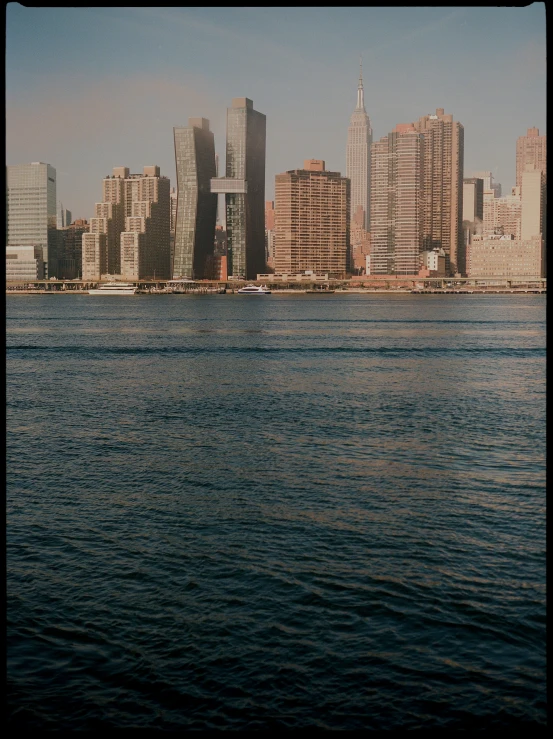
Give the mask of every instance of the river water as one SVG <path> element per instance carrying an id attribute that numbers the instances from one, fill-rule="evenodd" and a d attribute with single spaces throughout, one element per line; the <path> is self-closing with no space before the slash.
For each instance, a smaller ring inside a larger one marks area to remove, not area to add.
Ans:
<path id="1" fill-rule="evenodd" d="M 84 729 L 135 727 L 202 729 L 304 728 L 357 729 L 431 728 L 530 729 L 545 724 L 545 296 L 534 295 L 331 295 L 93 297 L 61 295 L 7 297 L 7 648 L 8 720 L 11 727 Z"/>

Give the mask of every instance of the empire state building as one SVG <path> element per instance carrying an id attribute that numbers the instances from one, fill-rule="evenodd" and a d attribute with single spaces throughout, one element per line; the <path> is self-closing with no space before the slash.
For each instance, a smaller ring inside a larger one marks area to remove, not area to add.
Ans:
<path id="1" fill-rule="evenodd" d="M 361 67 L 358 86 L 356 107 L 351 117 L 348 130 L 347 149 L 346 176 L 351 180 L 351 223 L 370 231 L 370 214 L 369 210 L 371 174 L 370 170 L 372 134 L 370 119 L 366 111 L 364 103 L 364 93 Z"/>

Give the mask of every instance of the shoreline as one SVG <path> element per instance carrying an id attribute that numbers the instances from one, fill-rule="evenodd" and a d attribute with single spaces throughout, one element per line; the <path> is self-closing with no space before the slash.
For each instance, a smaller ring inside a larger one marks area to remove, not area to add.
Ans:
<path id="1" fill-rule="evenodd" d="M 473 295 L 496 294 L 510 295 L 525 294 L 547 294 L 547 290 L 540 288 L 517 289 L 497 288 L 483 288 L 471 290 L 416 290 L 387 288 L 379 289 L 355 289 L 337 290 L 326 296 L 322 290 L 321 294 L 327 299 L 330 295 L 346 295 L 350 294 L 361 295 L 386 294 L 421 295 Z M 89 291 L 75 290 L 6 290 L 6 296 L 21 295 L 89 295 Z M 279 289 L 270 291 L 272 295 L 284 294 L 289 295 L 313 295 L 317 294 L 306 290 L 296 289 Z M 205 294 L 191 292 L 189 293 L 173 293 L 177 295 L 185 295 L 205 297 Z M 163 295 L 172 295 L 172 293 L 147 293 L 141 294 L 148 297 Z M 238 293 L 228 290 L 225 295 L 233 295 Z M 215 295 L 219 293 L 206 293 Z"/>

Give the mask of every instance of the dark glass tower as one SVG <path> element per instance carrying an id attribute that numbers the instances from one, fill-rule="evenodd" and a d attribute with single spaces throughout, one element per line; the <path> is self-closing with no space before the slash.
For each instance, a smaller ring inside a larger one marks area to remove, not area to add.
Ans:
<path id="1" fill-rule="evenodd" d="M 188 127 L 174 127 L 174 134 L 177 181 L 177 206 L 172 274 L 174 279 L 181 277 L 200 279 L 204 278 L 207 258 L 213 254 L 217 204 L 217 195 L 211 192 L 210 182 L 216 175 L 214 135 L 209 129 L 209 121 L 204 118 L 190 118 Z"/>
<path id="2" fill-rule="evenodd" d="M 266 116 L 253 109 L 253 102 L 247 98 L 235 98 L 232 102 L 232 107 L 227 110 L 226 177 L 215 179 L 212 183 L 212 192 L 225 193 L 226 207 L 226 224 L 228 244 L 228 271 L 230 275 L 246 279 L 255 279 L 258 273 L 265 272 L 265 225 L 264 221 L 265 187 Z"/>

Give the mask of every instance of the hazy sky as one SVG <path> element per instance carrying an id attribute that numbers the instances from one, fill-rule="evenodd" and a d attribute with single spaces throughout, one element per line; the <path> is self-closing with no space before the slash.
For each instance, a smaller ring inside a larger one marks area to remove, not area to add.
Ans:
<path id="1" fill-rule="evenodd" d="M 216 148 L 223 168 L 226 113 L 233 97 L 249 97 L 267 117 L 266 199 L 273 199 L 275 174 L 302 166 L 304 158 L 325 159 L 328 169 L 344 173 L 348 121 L 355 105 L 359 57 L 362 53 L 366 108 L 372 121 L 373 141 L 389 133 L 397 123 L 412 121 L 441 107 L 465 126 L 465 177 L 474 169 L 490 169 L 507 194 L 515 181 L 515 139 L 535 125 L 545 134 L 546 88 L 545 4 L 537 2 L 525 7 L 155 8 L 26 8 L 11 2 L 7 7 L 6 104 L 7 126 L 7 164 L 47 161 L 57 169 L 58 197 L 75 217 L 90 218 L 101 195 L 101 180 L 116 166 L 129 166 L 132 172 L 141 172 L 144 165 L 158 164 L 175 186 L 173 125 L 186 125 L 190 116 L 208 117 L 216 137 Z"/>

